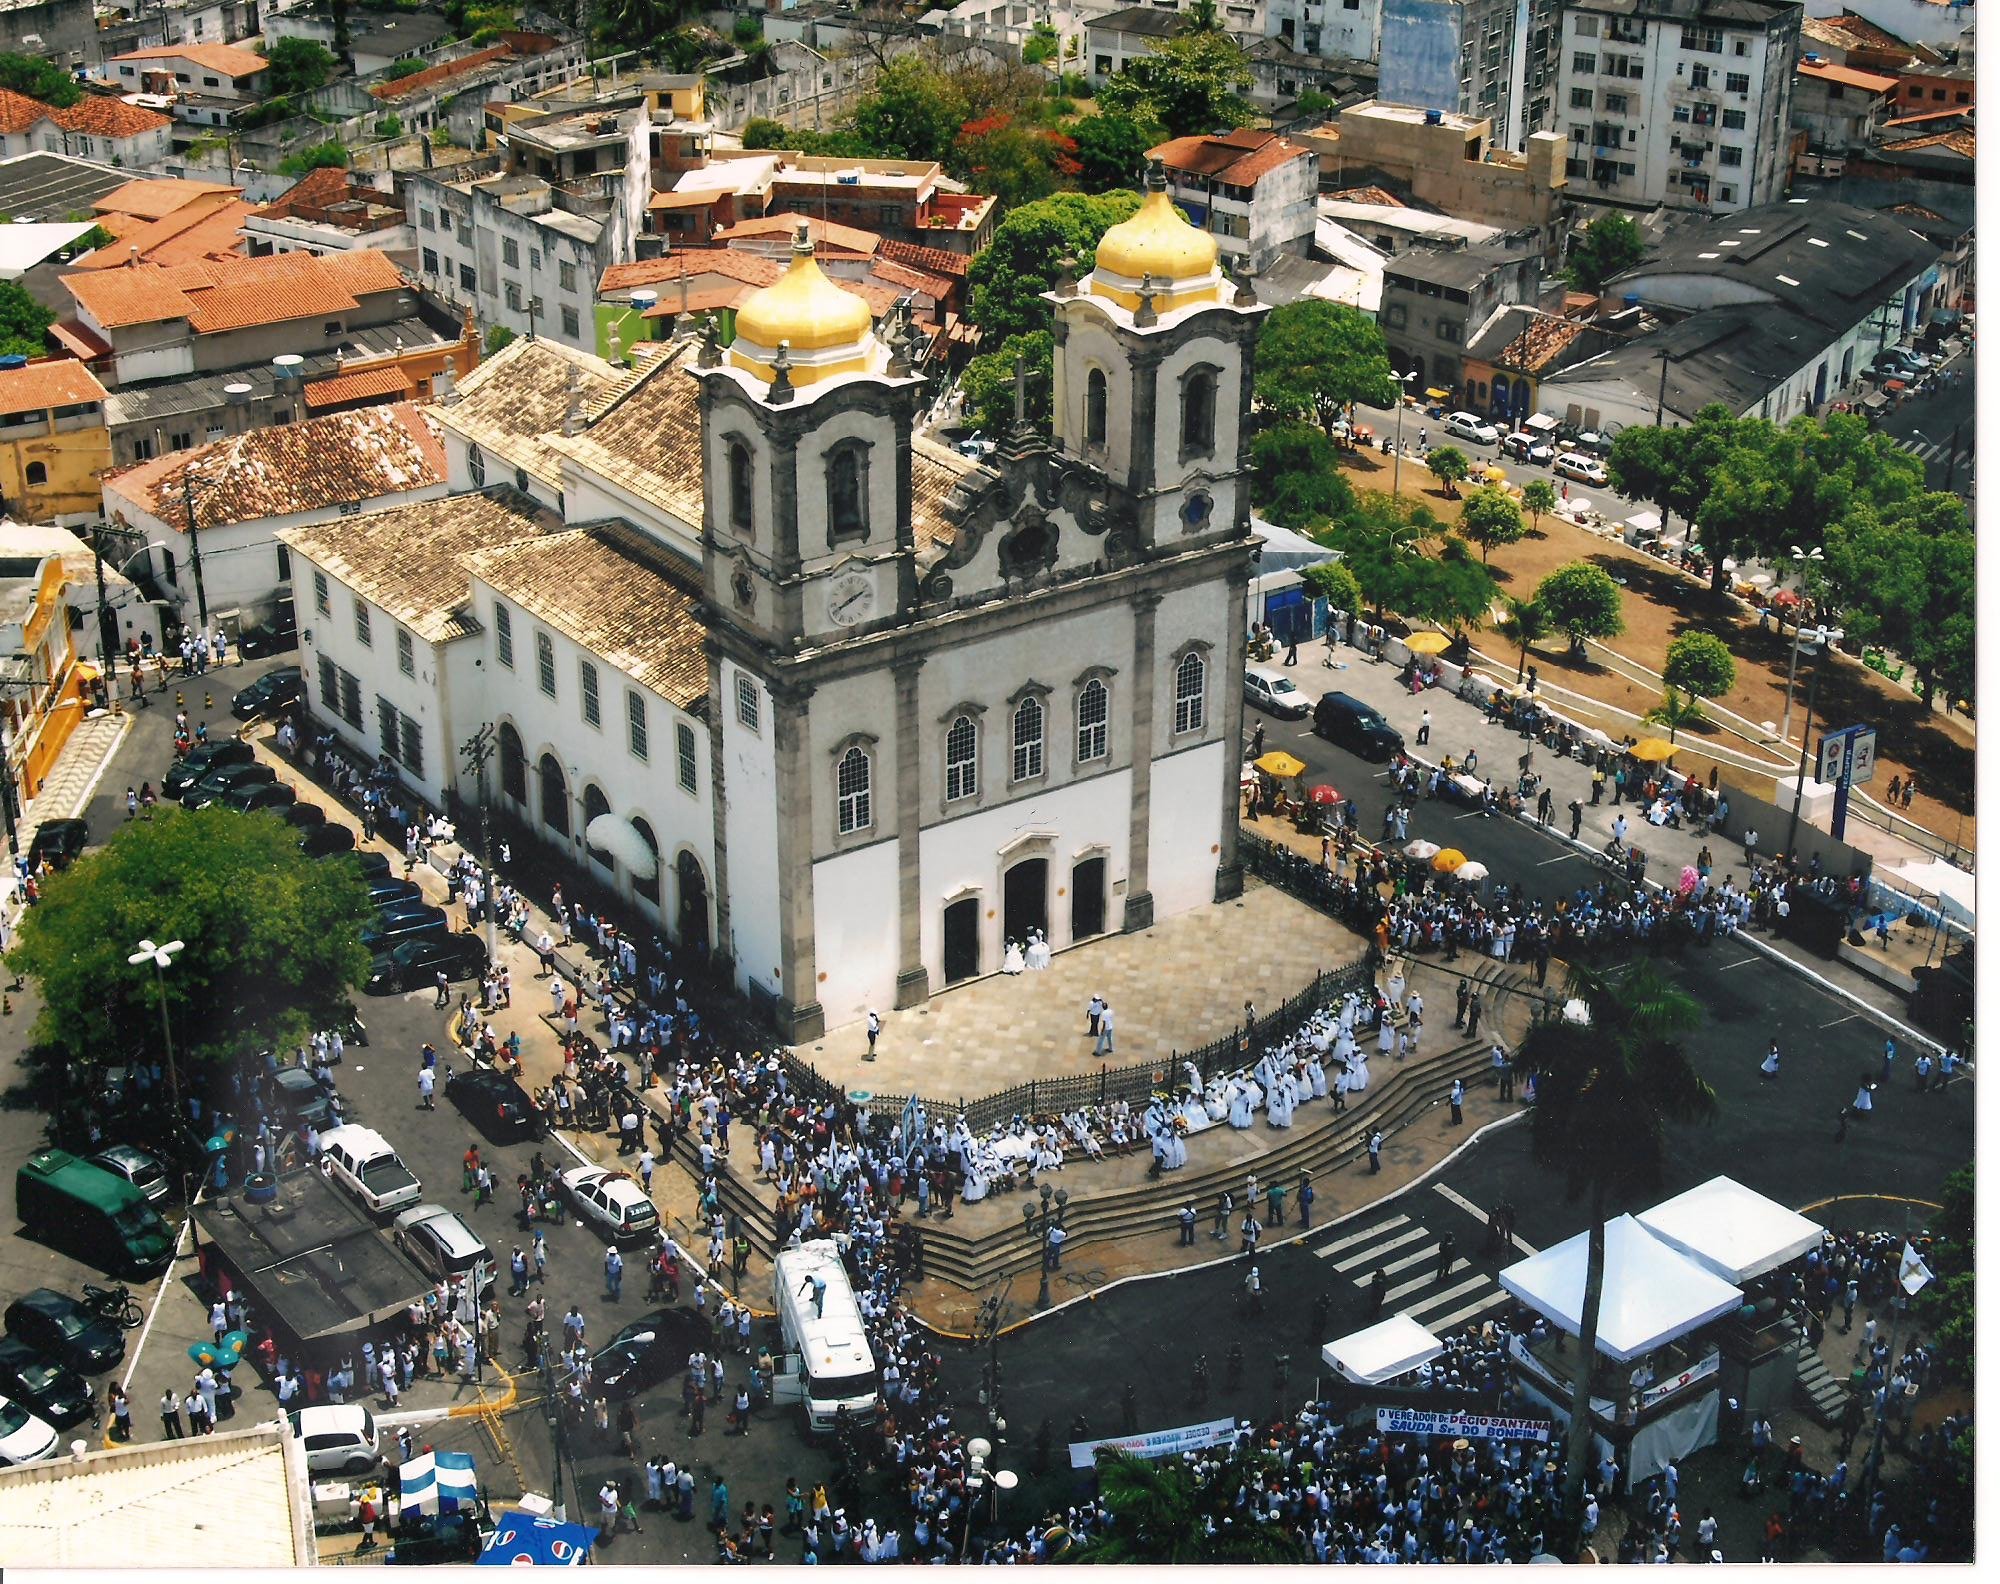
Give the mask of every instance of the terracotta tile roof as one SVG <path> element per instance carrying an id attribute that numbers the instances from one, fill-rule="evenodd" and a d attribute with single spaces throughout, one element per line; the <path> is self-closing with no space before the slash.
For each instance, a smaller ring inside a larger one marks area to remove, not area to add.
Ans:
<path id="1" fill-rule="evenodd" d="M 786 266 L 757 254 L 724 248 L 690 248 L 675 251 L 657 259 L 618 264 L 607 267 L 600 279 L 600 295 L 706 275 L 719 275 L 753 287 L 769 286 L 783 274 Z"/>
<path id="2" fill-rule="evenodd" d="M 472 611 L 466 557 L 550 531 L 558 520 L 522 492 L 503 486 L 280 531 L 274 536 L 303 558 L 387 612 L 427 643 L 444 643 L 482 630 Z"/>
<path id="3" fill-rule="evenodd" d="M 140 178 L 129 182 L 95 201 L 92 207 L 101 216 L 113 214 L 134 216 L 148 220 L 157 219 L 169 214 L 203 194 L 225 192 L 240 195 L 241 189 L 220 184 L 169 178 Z"/>
<path id="4" fill-rule="evenodd" d="M 1493 360 L 1496 364 L 1533 373 L 1542 370 L 1582 335 L 1587 327 L 1579 321 L 1534 316 L 1525 327 Z"/>
<path id="5" fill-rule="evenodd" d="M 61 283 L 96 323 L 108 331 L 131 325 L 189 318 L 193 307 L 182 285 L 190 267 L 168 268 L 144 265 L 126 270 L 85 271 L 59 277 Z"/>
<path id="6" fill-rule="evenodd" d="M 75 261 L 75 269 L 96 270 L 129 266 L 136 250 L 141 261 L 163 265 L 177 265 L 241 253 L 243 245 L 239 228 L 255 207 L 226 191 L 202 194 L 163 217 L 125 228 L 113 243 Z"/>
<path id="7" fill-rule="evenodd" d="M 139 464 L 107 478 L 108 492 L 126 499 L 178 532 L 187 532 L 186 484 L 192 484 L 202 525 L 249 522 L 310 512 L 448 484 L 447 457 L 426 412 L 406 402 L 326 415 L 297 423 L 271 426 Z"/>
<path id="8" fill-rule="evenodd" d="M 745 220 L 717 231 L 716 238 L 725 242 L 755 238 L 790 238 L 795 234 L 798 220 L 806 219 L 815 247 L 826 246 L 872 256 L 881 248 L 884 240 L 878 233 L 788 211 Z"/>
<path id="9" fill-rule="evenodd" d="M 692 711 L 708 693 L 707 631 L 700 617 L 700 570 L 626 522 L 612 522 L 547 534 L 467 555 L 466 572 L 682 710 Z"/>
<path id="10" fill-rule="evenodd" d="M 206 334 L 343 313 L 359 306 L 323 261 L 308 253 L 296 252 L 237 261 L 226 270 L 218 269 L 209 288 L 189 291 L 190 321 L 197 334 Z"/>
<path id="11" fill-rule="evenodd" d="M 943 275 L 962 279 L 968 274 L 969 258 L 948 250 L 914 244 L 886 237 L 881 248 L 882 257 Z"/>
<path id="12" fill-rule="evenodd" d="M 935 299 L 949 298 L 956 290 L 957 282 L 952 278 L 914 268 L 886 258 L 875 261 L 870 270 L 871 278 L 895 287 L 918 291 Z"/>
<path id="13" fill-rule="evenodd" d="M 0 370 L 0 414 L 12 414 L 104 400 L 106 390 L 84 365 L 74 359 L 63 358 L 29 364 L 21 368 Z"/>
<path id="14" fill-rule="evenodd" d="M 117 269 L 95 269 L 59 277 L 79 303 L 105 329 L 186 318 L 197 334 L 206 334 L 348 312 L 358 307 L 355 294 L 394 289 L 405 283 L 399 269 L 383 255 L 366 249 L 323 257 L 297 252 L 253 258 L 227 256 L 180 264 L 145 264 Z"/>
<path id="15" fill-rule="evenodd" d="M 78 103 L 66 109 L 54 111 L 53 117 L 65 130 L 110 138 L 129 138 L 171 126 L 173 118 L 161 112 L 110 95 L 87 93 Z"/>
<path id="16" fill-rule="evenodd" d="M 1968 114 L 1967 106 L 1954 108 L 1947 108 L 1924 111 L 1912 114 L 1887 118 L 1881 124 L 1885 127 L 1916 126 L 1921 124 L 1953 119 L 1966 118 Z"/>
<path id="17" fill-rule="evenodd" d="M 1324 196 L 1335 200 L 1352 203 L 1401 208 L 1409 206 L 1394 193 L 1378 186 L 1365 186 L 1335 192 Z"/>
<path id="18" fill-rule="evenodd" d="M 75 358 L 93 361 L 111 354 L 114 348 L 75 318 L 57 320 L 49 328 L 49 335 Z"/>
<path id="19" fill-rule="evenodd" d="M 1878 152 L 1885 155 L 1906 154 L 1935 150 L 1939 150 L 1971 160 L 1976 157 L 1976 136 L 1974 130 L 1962 128 L 1939 133 L 1929 134 L 1880 145 Z"/>
<path id="20" fill-rule="evenodd" d="M 401 270 L 385 252 L 376 249 L 358 248 L 342 252 L 332 252 L 319 257 L 318 262 L 322 269 L 339 286 L 356 297 L 382 292 L 405 289 L 409 283 Z"/>
<path id="21" fill-rule="evenodd" d="M 333 376 L 305 385 L 304 398 L 308 409 L 330 408 L 357 401 L 372 401 L 387 396 L 402 399 L 412 394 L 412 379 L 398 363 Z"/>
<path id="22" fill-rule="evenodd" d="M 955 529 L 945 509 L 947 499 L 961 479 L 977 471 L 974 463 L 926 438 L 918 437 L 912 441 L 912 532 L 919 552 L 949 547 L 955 541 Z"/>
<path id="23" fill-rule="evenodd" d="M 0 89 L 0 133 L 15 134 L 25 132 L 42 120 L 52 118 L 54 112 L 50 106 L 25 95 L 9 90 Z"/>
<path id="24" fill-rule="evenodd" d="M 1308 149 L 1273 133 L 1245 128 L 1219 137 L 1196 135 L 1174 139 L 1148 150 L 1150 156 L 1161 159 L 1170 170 L 1235 186 L 1252 186 L 1265 175 L 1311 153 Z"/>
<path id="25" fill-rule="evenodd" d="M 396 80 L 375 85 L 369 89 L 371 96 L 384 101 L 395 101 L 410 96 L 509 56 L 513 53 L 511 46 L 503 42 L 473 52 L 453 60 L 426 68 Z"/>
<path id="26" fill-rule="evenodd" d="M 1893 91 L 1898 79 L 1828 62 L 1813 62 L 1802 60 L 1796 66 L 1797 74 L 1801 77 L 1833 83 L 1867 92 L 1880 94 Z"/>
<path id="27" fill-rule="evenodd" d="M 235 79 L 266 70 L 268 63 L 264 58 L 250 51 L 223 44 L 195 43 L 137 49 L 107 58 L 111 62 L 135 62 L 185 60 L 215 73 Z"/>
<path id="28" fill-rule="evenodd" d="M 568 403 L 567 389 L 572 370 L 577 371 L 586 407 L 618 384 L 622 372 L 603 360 L 541 339 L 521 338 L 484 360 L 457 381 L 458 401 L 437 411 L 445 426 L 482 448 L 489 477 L 498 479 L 518 467 L 553 487 L 561 488 L 559 438 Z"/>
<path id="29" fill-rule="evenodd" d="M 697 534 L 703 518 L 703 465 L 697 383 L 684 372 L 692 349 L 686 343 L 664 354 L 658 354 L 605 389 L 587 409 L 588 426 L 575 436 L 561 436 L 559 417 L 549 447 L 669 515 Z"/>

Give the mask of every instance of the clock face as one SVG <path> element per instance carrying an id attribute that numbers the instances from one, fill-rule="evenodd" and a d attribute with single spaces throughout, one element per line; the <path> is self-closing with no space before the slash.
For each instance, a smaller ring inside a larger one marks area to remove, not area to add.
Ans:
<path id="1" fill-rule="evenodd" d="M 849 570 L 834 577 L 827 586 L 827 605 L 829 618 L 836 624 L 844 627 L 855 625 L 868 619 L 874 612 L 876 600 L 875 585 L 864 573 Z"/>

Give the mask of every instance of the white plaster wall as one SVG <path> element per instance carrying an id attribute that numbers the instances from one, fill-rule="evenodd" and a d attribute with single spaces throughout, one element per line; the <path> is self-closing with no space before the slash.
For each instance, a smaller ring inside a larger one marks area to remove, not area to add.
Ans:
<path id="1" fill-rule="evenodd" d="M 897 457 L 896 426 L 888 419 L 852 410 L 823 421 L 801 437 L 796 454 L 796 477 L 799 508 L 799 549 L 804 575 L 813 576 L 851 555 L 874 556 L 895 550 L 897 521 Z M 868 446 L 866 471 L 868 538 L 849 538 L 831 546 L 827 532 L 827 456 L 836 446 L 855 439 Z"/>
<path id="2" fill-rule="evenodd" d="M 818 986 L 818 996 L 828 1027 L 853 1022 L 872 1008 L 887 1010 L 895 1004 L 898 931 L 897 889 L 899 844 L 894 840 L 879 840 L 870 845 L 817 861 L 813 872 L 816 958 L 823 979 Z"/>
<path id="3" fill-rule="evenodd" d="M 1218 740 L 1153 763 L 1149 856 L 1149 881 L 1156 917 L 1164 917 L 1212 902 L 1221 831 L 1225 745 Z"/>
<path id="4" fill-rule="evenodd" d="M 759 728 L 754 732 L 740 723 L 736 711 L 737 677 L 751 674 L 726 661 L 722 668 L 723 698 L 711 703 L 711 713 L 721 721 L 724 768 L 724 812 L 732 938 L 728 943 L 742 982 L 758 984 L 775 996 L 782 991 L 776 771 L 772 702 L 759 680 Z"/>
<path id="5" fill-rule="evenodd" d="M 1158 392 L 1154 435 L 1156 478 L 1160 489 L 1171 489 L 1203 472 L 1232 470 L 1236 466 L 1241 368 L 1236 345 L 1218 335 L 1204 333 L 1194 335 L 1162 359 L 1158 375 Z M 1209 453 L 1180 462 L 1182 374 L 1200 364 L 1218 370 L 1213 450 Z"/>
<path id="6" fill-rule="evenodd" d="M 1115 483 L 1129 483 L 1132 451 L 1133 384 L 1128 361 L 1111 329 L 1094 306 L 1067 309 L 1068 336 L 1058 355 L 1056 397 L 1061 419 L 1061 435 L 1066 449 L 1103 467 Z M 1084 444 L 1088 369 L 1101 367 L 1107 378 L 1105 443 L 1101 446 Z"/>

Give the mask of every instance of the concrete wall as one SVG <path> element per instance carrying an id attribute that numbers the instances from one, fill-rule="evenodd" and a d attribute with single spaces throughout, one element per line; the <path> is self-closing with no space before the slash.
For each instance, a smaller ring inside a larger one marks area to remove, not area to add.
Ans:
<path id="1" fill-rule="evenodd" d="M 1831 17 L 1850 11 L 1905 40 L 1943 49 L 1959 44 L 1961 31 L 1975 21 L 1974 5 L 1941 5 L 1929 0 L 1806 0 L 1805 14 L 1814 17 Z"/>
<path id="2" fill-rule="evenodd" d="M 1552 227 L 1556 205 L 1567 185 L 1565 141 L 1560 134 L 1543 132 L 1528 136 L 1523 154 L 1500 153 L 1494 158 L 1492 123 L 1455 118 L 1434 127 L 1393 112 L 1381 113 L 1372 105 L 1358 105 L 1342 113 L 1332 127 L 1337 136 L 1308 133 L 1301 138 L 1320 153 L 1322 186 L 1351 186 L 1372 170 L 1409 187 L 1417 202 L 1460 218 L 1511 229 L 1529 226 Z"/>

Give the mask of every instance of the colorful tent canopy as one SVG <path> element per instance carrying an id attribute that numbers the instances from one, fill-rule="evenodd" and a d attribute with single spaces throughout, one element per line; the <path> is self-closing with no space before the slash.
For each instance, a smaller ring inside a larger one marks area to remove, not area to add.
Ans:
<path id="1" fill-rule="evenodd" d="M 429 1513 L 439 1515 L 457 1511 L 461 1505 L 470 1508 L 477 1502 L 477 1483 L 474 1459 L 471 1454 L 447 1451 L 433 1451 L 420 1454 L 399 1466 L 399 1481 L 402 1512 L 407 1513 Z"/>
<path id="2" fill-rule="evenodd" d="M 486 1566 L 510 1565 L 575 1566 L 581 1563 L 595 1541 L 595 1531 L 583 1525 L 559 1522 L 517 1510 L 500 1513 L 494 1533 L 489 1538 L 475 1565 Z"/>

